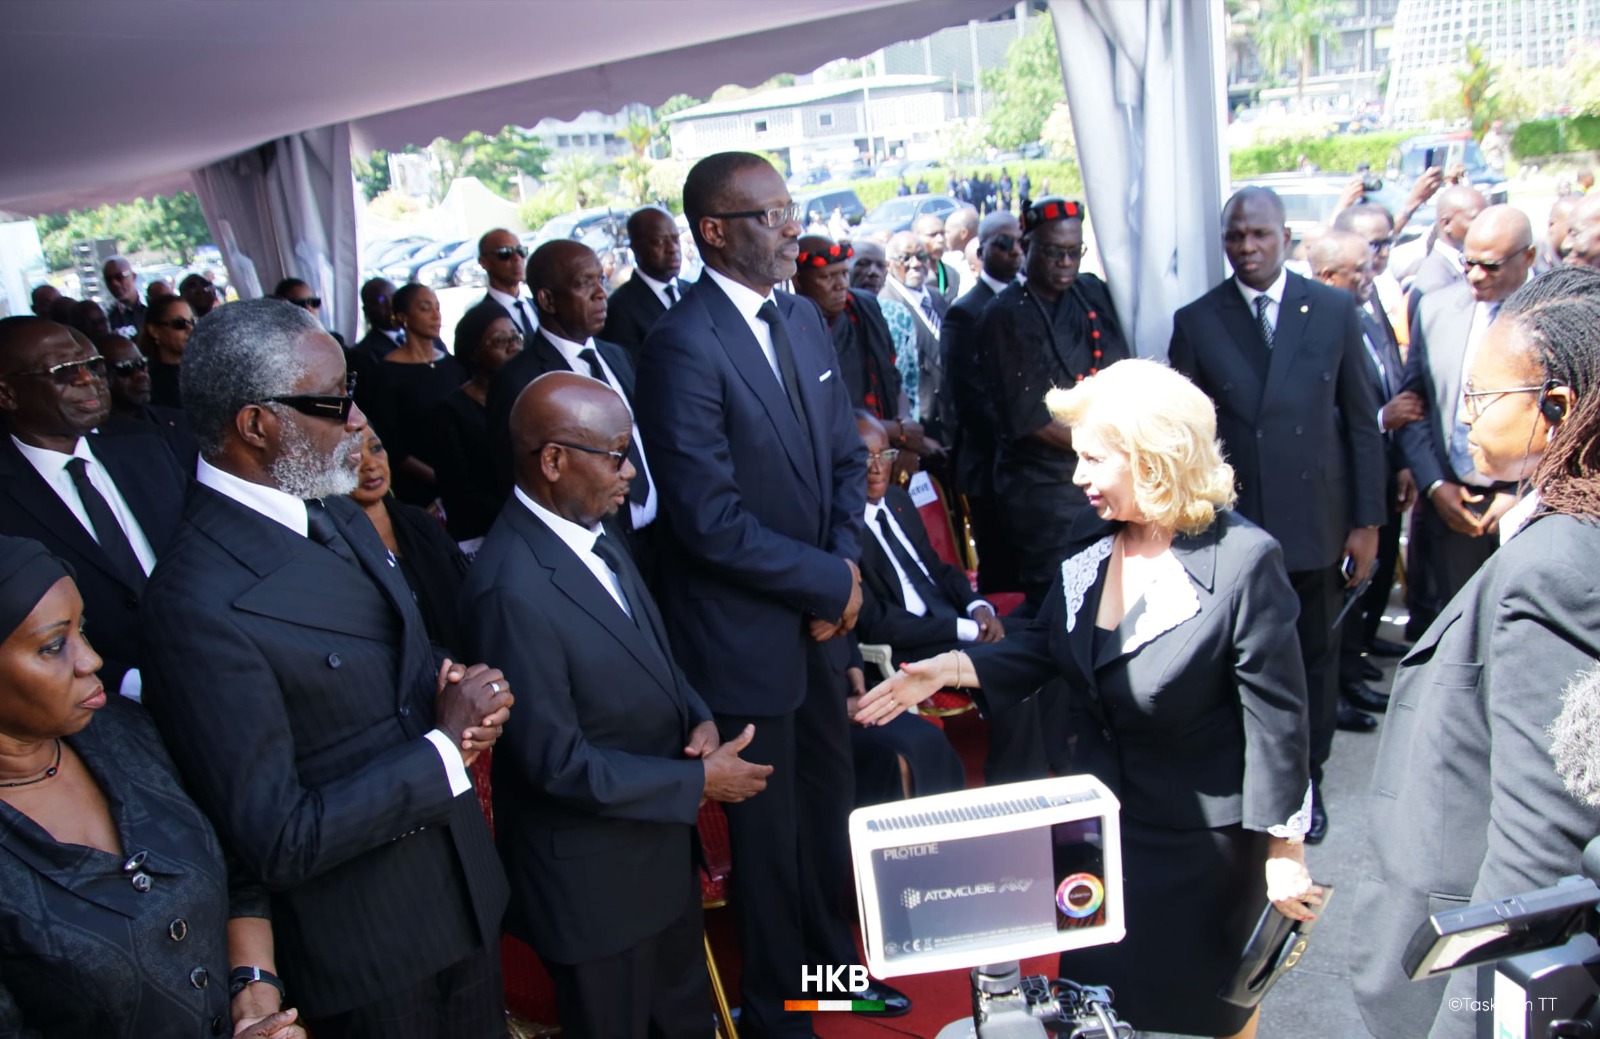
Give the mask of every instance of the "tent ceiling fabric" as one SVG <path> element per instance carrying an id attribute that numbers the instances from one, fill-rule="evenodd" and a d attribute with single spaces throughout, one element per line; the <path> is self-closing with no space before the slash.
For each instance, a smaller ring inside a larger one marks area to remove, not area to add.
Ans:
<path id="1" fill-rule="evenodd" d="M 677 92 L 704 96 L 725 83 L 754 84 L 781 72 L 805 72 L 841 55 L 853 56 L 1010 8 L 1005 0 L 342 0 L 7 0 L 0 35 L 0 88 L 8 99 L 6 162 L 0 166 L 0 210 L 23 214 L 53 211 L 187 187 L 190 171 L 278 138 L 320 126 L 350 121 L 357 146 L 389 148 L 593 110 L 614 111 L 629 101 L 656 103 Z"/>

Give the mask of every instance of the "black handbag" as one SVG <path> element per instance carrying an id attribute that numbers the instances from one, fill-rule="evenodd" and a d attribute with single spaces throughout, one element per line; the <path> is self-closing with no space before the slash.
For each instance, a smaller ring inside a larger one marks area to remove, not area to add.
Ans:
<path id="1" fill-rule="evenodd" d="M 1280 977 L 1300 961 L 1309 943 L 1309 937 L 1317 921 L 1326 910 L 1333 888 L 1327 885 L 1318 885 L 1322 890 L 1323 905 L 1318 908 L 1317 917 L 1309 921 L 1295 921 L 1282 914 L 1269 902 L 1261 916 L 1233 974 L 1218 995 L 1220 999 L 1241 1007 L 1256 1007 Z"/>

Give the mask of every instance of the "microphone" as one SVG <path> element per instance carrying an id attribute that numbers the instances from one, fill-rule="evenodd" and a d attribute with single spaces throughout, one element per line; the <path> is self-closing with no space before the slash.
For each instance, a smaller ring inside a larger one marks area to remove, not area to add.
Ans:
<path id="1" fill-rule="evenodd" d="M 1552 741 L 1550 754 L 1568 792 L 1587 807 L 1600 807 L 1600 665 L 1577 674 L 1562 692 L 1562 709 L 1548 731 Z"/>

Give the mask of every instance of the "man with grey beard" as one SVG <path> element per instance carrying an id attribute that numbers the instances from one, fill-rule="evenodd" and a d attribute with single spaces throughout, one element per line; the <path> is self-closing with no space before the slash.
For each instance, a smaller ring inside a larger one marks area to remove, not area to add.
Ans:
<path id="1" fill-rule="evenodd" d="M 193 794 L 243 868 L 272 893 L 280 981 L 251 963 L 234 970 L 235 992 L 265 984 L 286 990 L 318 1037 L 473 1037 L 503 1035 L 498 928 L 507 897 L 505 878 L 466 769 L 499 735 L 512 703 L 505 675 L 480 663 L 462 667 L 432 647 L 403 576 L 361 509 L 342 495 L 355 488 L 364 417 L 353 401 L 340 347 L 309 313 L 280 299 L 261 299 L 222 307 L 203 318 L 187 345 L 181 377 L 187 413 L 202 454 L 181 525 L 146 586 L 143 617 L 149 654 L 144 699 Z"/>

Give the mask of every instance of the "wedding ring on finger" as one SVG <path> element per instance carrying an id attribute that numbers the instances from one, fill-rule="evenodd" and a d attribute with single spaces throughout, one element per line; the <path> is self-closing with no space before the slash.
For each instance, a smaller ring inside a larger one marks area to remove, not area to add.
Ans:
<path id="1" fill-rule="evenodd" d="M 489 688 L 492 694 L 497 696 L 500 691 L 498 681 L 491 681 L 489 684 Z"/>

